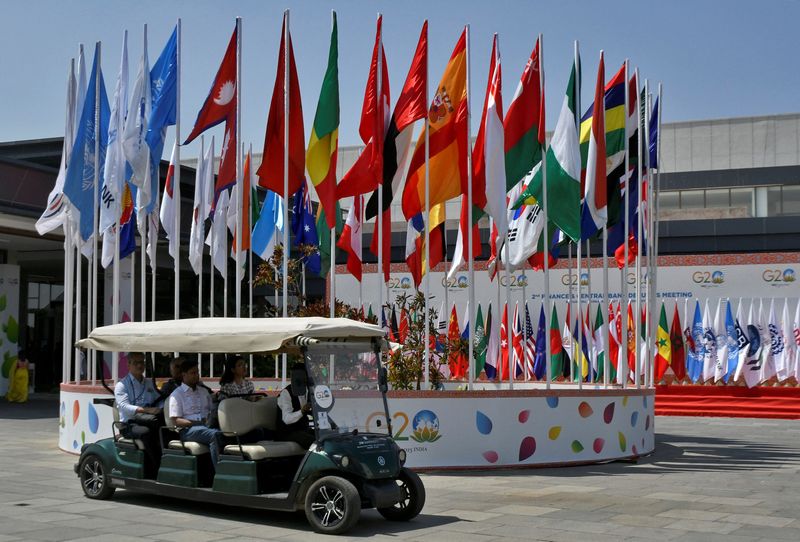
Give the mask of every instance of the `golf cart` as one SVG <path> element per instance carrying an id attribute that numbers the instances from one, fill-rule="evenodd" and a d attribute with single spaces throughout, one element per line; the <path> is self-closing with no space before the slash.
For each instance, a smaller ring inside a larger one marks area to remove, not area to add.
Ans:
<path id="1" fill-rule="evenodd" d="M 379 360 L 387 345 L 381 327 L 345 319 L 311 318 L 201 318 L 183 320 L 117 324 L 97 328 L 77 344 L 81 348 L 118 352 L 238 353 L 285 354 L 296 363 L 292 375 L 293 394 L 306 397 L 312 408 L 308 420 L 316 441 L 306 450 L 293 441 L 261 440 L 254 442 L 245 437 L 254 430 L 274 432 L 280 415 L 276 397 L 261 393 L 253 397 L 234 397 L 219 401 L 218 420 L 227 442 L 214 469 L 207 446 L 185 440 L 166 414 L 161 433 L 161 460 L 156 469 L 147 469 L 145 443 L 140 439 L 122 436 L 123 423 L 114 421 L 113 437 L 83 446 L 75 469 L 87 498 L 108 500 L 118 488 L 205 502 L 261 509 L 288 511 L 302 510 L 317 533 L 343 534 L 357 523 L 362 508 L 376 508 L 387 520 L 406 521 L 417 516 L 425 503 L 425 489 L 418 475 L 404 467 L 406 454 L 394 443 L 386 395 L 386 371 Z M 99 398 L 94 401 L 114 408 L 113 398 Z"/>

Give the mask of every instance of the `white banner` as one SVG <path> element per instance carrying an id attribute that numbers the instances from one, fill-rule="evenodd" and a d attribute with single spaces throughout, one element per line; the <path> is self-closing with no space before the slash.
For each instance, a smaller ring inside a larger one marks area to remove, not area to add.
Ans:
<path id="1" fill-rule="evenodd" d="M 18 265 L 0 265 L 0 396 L 5 396 L 8 390 L 9 382 L 12 366 L 16 364 L 18 351 L 21 347 L 19 340 L 20 324 L 18 320 L 19 314 L 20 269 Z"/>
<path id="2" fill-rule="evenodd" d="M 131 290 L 132 272 L 132 259 L 128 257 L 119 261 L 119 281 L 120 323 L 131 321 L 132 307 L 132 294 Z M 105 295 L 103 315 L 103 325 L 111 325 L 113 318 L 113 265 L 105 269 L 104 280 L 104 289 Z M 120 354 L 118 363 L 119 377 L 121 378 L 127 374 L 127 360 L 124 352 Z M 107 378 L 111 376 L 111 361 L 112 353 L 104 351 L 103 356 L 106 374 Z"/>

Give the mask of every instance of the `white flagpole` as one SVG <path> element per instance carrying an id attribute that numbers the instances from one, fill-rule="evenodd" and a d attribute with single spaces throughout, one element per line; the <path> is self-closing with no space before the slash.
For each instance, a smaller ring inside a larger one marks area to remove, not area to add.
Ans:
<path id="1" fill-rule="evenodd" d="M 620 346 L 621 360 L 618 367 L 618 379 L 622 379 L 623 388 L 627 388 L 629 376 L 627 343 L 628 331 L 628 308 L 629 304 L 627 283 L 628 273 L 628 255 L 629 219 L 630 189 L 632 178 L 629 171 L 629 138 L 627 132 L 627 119 L 629 104 L 628 58 L 624 63 L 624 103 L 626 122 L 624 141 L 624 165 L 625 191 L 623 213 L 623 243 L 624 259 L 623 272 L 621 276 L 621 301 L 620 310 L 624 312 L 621 316 L 621 327 L 620 340 L 622 344 Z"/>
<path id="2" fill-rule="evenodd" d="M 244 217 L 243 200 L 244 180 L 242 176 L 242 155 L 243 145 L 241 141 L 241 91 L 242 21 L 242 17 L 236 17 L 236 24 L 237 37 L 236 60 L 237 64 L 236 71 L 237 75 L 236 94 L 236 139 L 237 143 L 236 150 L 236 182 L 238 186 L 236 206 L 237 210 L 235 261 L 236 266 L 235 279 L 236 284 L 235 303 L 235 318 L 241 317 L 241 301 L 242 293 L 241 283 L 243 272 L 243 267 L 240 261 L 242 250 L 242 226 Z M 285 63 L 288 67 L 288 55 Z M 288 136 L 286 142 L 288 150 Z"/>
<path id="3" fill-rule="evenodd" d="M 635 349 L 635 362 L 634 375 L 637 390 L 641 387 L 641 361 L 642 357 L 640 331 L 641 327 L 641 289 L 642 275 L 641 254 L 643 245 L 642 232 L 642 220 L 643 210 L 641 205 L 643 184 L 642 179 L 643 170 L 642 165 L 643 160 L 642 151 L 642 135 L 638 81 L 638 68 L 635 68 L 634 73 L 637 83 L 635 100 L 636 108 L 636 120 L 638 128 L 637 143 L 638 147 L 637 152 L 638 157 L 637 164 L 637 199 L 635 203 L 637 210 L 637 242 L 639 249 L 636 254 L 635 265 L 636 278 L 635 283 L 634 343 Z"/>
<path id="4" fill-rule="evenodd" d="M 600 331 L 606 349 L 604 353 L 603 382 L 605 388 L 609 385 L 609 376 L 611 364 L 610 360 L 609 335 L 610 326 L 608 309 L 609 301 L 609 286 L 608 281 L 609 277 L 608 270 L 608 258 L 607 251 L 608 233 L 607 224 L 603 226 L 602 237 L 603 282 L 603 307 L 602 305 L 603 322 Z"/>
<path id="5" fill-rule="evenodd" d="M 645 78 L 644 85 L 644 118 L 642 122 L 643 139 L 642 160 L 647 176 L 647 190 L 646 205 L 647 213 L 643 226 L 646 243 L 642 242 L 642 246 L 647 246 L 647 253 L 645 257 L 646 275 L 647 279 L 645 287 L 646 339 L 644 353 L 644 377 L 643 384 L 647 387 L 651 386 L 651 381 L 653 374 L 651 367 L 656 349 L 652 344 L 654 338 L 652 327 L 654 323 L 652 315 L 654 292 L 652 288 L 652 224 L 653 202 L 652 198 L 653 192 L 653 182 L 649 160 L 649 122 L 651 102 L 649 92 L 649 82 Z"/>
<path id="6" fill-rule="evenodd" d="M 102 45 L 98 41 L 97 48 L 97 70 L 95 74 L 95 124 L 94 129 L 95 133 L 94 166 L 93 195 L 92 211 L 93 219 L 91 274 L 91 330 L 97 327 L 98 298 L 97 277 L 97 264 L 99 217 L 98 199 L 99 195 L 100 165 L 100 97 L 101 49 Z M 97 354 L 96 350 L 91 350 L 91 368 L 86 372 L 91 374 L 92 385 L 96 384 L 96 364 Z"/>
<path id="7" fill-rule="evenodd" d="M 474 286 L 475 282 L 473 244 L 472 210 L 473 200 L 472 159 L 470 89 L 471 80 L 470 35 L 470 24 L 466 25 L 466 88 L 467 110 L 467 205 L 467 244 L 468 274 L 469 288 L 467 310 L 469 327 L 468 332 L 468 378 L 469 390 L 473 388 L 474 372 L 474 355 L 473 342 L 475 322 L 472 316 L 475 305 L 475 295 Z M 510 371 L 511 386 L 513 390 L 513 371 Z M 508 279 L 508 270 L 506 266 L 506 275 Z M 499 38 L 495 36 L 498 41 L 499 48 Z M 507 295 L 508 293 L 508 281 L 507 283 Z"/>
<path id="8" fill-rule="evenodd" d="M 378 259 L 379 295 L 379 304 L 382 308 L 384 301 L 385 278 L 383 272 L 383 217 L 383 183 L 381 177 L 378 187 L 378 207 L 376 221 L 376 225 L 378 229 Z M 382 25 L 377 43 L 376 89 L 376 95 L 378 114 L 382 115 L 383 110 L 382 95 L 382 65 L 383 61 L 382 52 Z M 380 20 L 382 14 L 378 13 L 378 19 Z M 383 122 L 380 126 L 383 127 Z M 387 295 L 387 302 L 389 301 Z"/>
<path id="9" fill-rule="evenodd" d="M 118 324 L 120 317 L 120 298 L 119 294 L 120 282 L 120 261 L 119 257 L 121 228 L 120 219 L 120 212 L 115 218 L 115 223 L 113 227 L 115 232 L 113 246 L 112 289 L 112 324 Z M 116 383 L 118 376 L 119 352 L 111 352 L 110 365 L 112 382 Z M 124 47 L 127 52 L 127 29 L 124 32 Z M 124 76 L 127 78 L 127 72 Z M 104 297 L 107 297 L 107 292 Z M 127 79 L 125 83 L 127 86 Z"/>
<path id="10" fill-rule="evenodd" d="M 430 389 L 430 381 L 429 377 L 430 369 L 430 300 L 430 281 L 432 270 L 430 263 L 430 188 L 429 181 L 430 169 L 429 165 L 430 151 L 429 135 L 430 127 L 429 115 L 426 114 L 424 122 L 425 140 L 424 139 L 425 163 L 425 209 L 424 222 L 425 226 L 424 239 L 424 255 L 425 269 L 421 269 L 425 274 L 424 294 L 425 302 L 424 310 L 425 320 L 425 333 L 424 370 L 424 390 Z M 429 70 L 427 61 L 426 64 L 426 75 L 425 104 L 429 104 L 428 92 Z M 427 58 L 427 39 L 425 53 Z M 448 286 L 445 283 L 445 292 Z"/>
<path id="11" fill-rule="evenodd" d="M 75 339 L 84 338 L 82 326 L 82 268 L 83 266 L 81 250 L 81 240 L 78 233 L 75 245 L 76 269 L 76 291 L 75 295 L 76 299 L 75 308 Z M 79 382 L 81 378 L 81 356 L 82 352 L 79 348 L 75 347 L 75 381 Z M 88 369 L 88 358 L 85 358 L 87 365 Z"/>
<path id="12" fill-rule="evenodd" d="M 587 346 L 588 382 L 590 386 L 596 377 L 594 368 L 597 360 L 595 359 L 593 365 L 592 354 L 592 346 L 594 338 L 593 332 L 592 313 L 592 298 L 591 275 L 591 251 L 590 240 L 586 239 L 586 260 L 587 282 L 587 292 L 588 296 L 586 313 L 588 324 L 586 327 L 587 336 L 586 338 Z"/>
<path id="13" fill-rule="evenodd" d="M 202 317 L 202 306 L 203 260 L 203 249 L 201 245 L 200 254 L 200 271 L 198 275 L 198 317 Z M 207 187 L 204 186 L 205 177 L 196 183 L 195 190 L 204 190 L 207 194 Z M 204 136 L 201 134 L 201 148 L 199 160 L 204 160 L 205 155 L 204 140 Z M 211 163 L 207 166 L 213 168 L 213 138 L 212 140 L 212 144 Z M 202 369 L 201 356 L 198 352 L 197 358 L 200 369 Z M 205 203 L 201 204 L 200 212 L 204 213 Z M 205 223 L 205 216 L 201 216 L 200 219 L 203 224 Z M 213 276 L 213 258 L 212 260 L 212 278 Z"/>
<path id="14" fill-rule="evenodd" d="M 251 208 L 258 203 L 257 199 L 253 201 L 254 196 L 250 178 L 243 183 L 248 191 L 250 204 L 250 208 L 244 210 L 248 215 L 248 222 L 250 245 L 247 255 L 248 267 L 248 305 L 249 309 L 248 314 L 249 318 L 253 318 L 254 313 L 253 302 L 253 258 L 252 235 L 252 229 L 253 229 Z M 253 377 L 254 363 L 253 353 L 249 357 L 249 374 L 251 381 Z M 250 159 L 250 172 L 254 166 L 252 155 L 252 144 L 250 144 L 248 155 Z M 212 278 L 213 276 L 213 268 L 212 270 Z"/>
<path id="15" fill-rule="evenodd" d="M 583 334 L 582 315 L 582 280 L 581 276 L 582 260 L 582 243 L 579 238 L 576 244 L 577 246 L 577 323 L 578 321 L 576 343 L 573 348 L 573 358 L 575 369 L 577 373 L 578 390 L 582 389 L 583 374 L 582 373 L 583 356 L 582 347 Z M 567 325 L 570 330 L 572 322 L 568 320 Z"/>
<path id="16" fill-rule="evenodd" d="M 215 274 L 216 268 L 214 264 L 215 257 L 214 256 L 214 247 L 215 243 L 213 239 L 213 224 L 212 226 L 212 243 L 210 249 L 211 261 L 209 281 L 210 281 L 210 287 L 209 316 L 213 318 L 214 316 L 215 290 L 215 285 L 216 279 Z M 214 355 L 213 353 L 209 355 L 209 377 L 214 377 Z M 201 158 L 202 160 L 203 154 L 201 150 Z"/>
<path id="17" fill-rule="evenodd" d="M 661 151 L 661 123 L 663 103 L 662 83 L 658 83 L 658 106 L 657 129 L 656 155 L 658 163 L 657 171 L 653 188 L 652 213 L 652 242 L 653 282 L 652 287 L 654 299 L 657 294 L 659 261 L 658 263 L 659 247 L 659 213 L 660 209 L 659 198 L 660 191 Z M 649 135 L 648 137 L 648 153 L 649 151 Z M 653 380 L 651 377 L 651 386 L 653 386 Z"/>
<path id="18" fill-rule="evenodd" d="M 330 238 L 329 242 L 330 248 L 330 265 L 329 269 L 330 283 L 330 295 L 329 312 L 330 318 L 335 318 L 336 282 L 336 227 L 339 217 L 334 215 L 334 227 L 330 229 Z M 336 15 L 335 10 L 331 10 L 331 32 L 336 24 Z M 333 375 L 333 362 L 334 356 L 331 354 L 330 363 L 330 369 L 329 374 Z M 336 203 L 334 206 L 334 214 L 337 210 Z M 359 281 L 359 291 L 361 291 L 361 281 Z M 360 222 L 363 227 L 363 214 Z M 338 32 L 337 34 L 337 51 L 338 49 Z M 336 175 L 334 175 L 334 181 L 336 184 Z M 337 144 L 337 153 L 338 151 L 338 142 Z"/>
<path id="19" fill-rule="evenodd" d="M 73 310 L 74 284 L 74 274 L 75 270 L 74 259 L 74 252 L 71 225 L 71 219 L 68 212 L 64 217 L 63 227 L 64 235 L 65 267 L 63 325 L 63 345 L 62 343 L 63 357 L 62 382 L 68 383 L 72 380 L 71 376 L 73 344 Z"/>
<path id="20" fill-rule="evenodd" d="M 572 308 L 574 295 L 572 277 L 573 267 L 573 245 L 570 241 L 568 244 L 568 278 L 569 276 L 568 298 L 566 312 L 566 321 L 568 329 L 570 328 L 569 323 L 570 317 L 573 312 Z M 574 381 L 574 371 L 572 363 L 575 359 L 571 359 L 570 362 L 571 366 L 569 368 L 569 379 Z M 562 333 L 561 327 L 559 325 L 559 333 Z M 574 351 L 571 357 L 574 358 Z"/>
<path id="21" fill-rule="evenodd" d="M 289 94 L 289 50 L 289 42 L 290 38 L 289 31 L 290 13 L 288 9 L 284 13 L 284 81 L 284 161 L 283 165 L 284 179 L 284 186 L 283 195 L 284 199 L 283 214 L 284 214 L 282 276 L 283 295 L 282 306 L 282 314 L 284 318 L 288 317 L 288 260 L 290 251 L 289 242 L 289 218 L 288 214 L 289 200 L 289 181 L 288 177 L 289 157 L 289 109 L 290 105 Z M 287 355 L 283 353 L 282 364 L 282 382 L 286 381 L 287 361 Z"/>
<path id="22" fill-rule="evenodd" d="M 542 151 L 542 164 L 541 168 L 543 181 L 543 208 L 544 233 L 545 239 L 543 244 L 544 250 L 543 260 L 544 288 L 545 319 L 544 323 L 546 332 L 545 349 L 546 383 L 546 389 L 550 389 L 552 380 L 551 369 L 550 344 L 550 320 L 551 316 L 549 278 L 549 266 L 550 244 L 551 242 L 548 225 L 548 221 L 547 172 L 546 162 L 547 150 L 547 140 L 545 135 Z M 539 43 L 539 74 L 540 92 L 544 90 L 543 46 L 543 37 L 541 32 L 538 37 Z"/>
<path id="23" fill-rule="evenodd" d="M 522 325 L 523 341 L 523 350 L 522 363 L 524 378 L 525 381 L 530 381 L 531 376 L 528 370 L 527 357 L 527 348 L 528 350 L 527 341 L 527 315 L 528 317 L 527 308 L 526 277 L 523 281 L 522 285 L 523 299 L 524 324 Z M 523 264 L 523 273 L 525 269 L 525 264 Z"/>
<path id="24" fill-rule="evenodd" d="M 180 235 L 181 193 L 180 132 L 181 62 L 182 27 L 180 17 L 177 21 L 176 84 L 176 113 L 175 136 L 176 141 L 174 170 L 173 175 L 173 198 L 174 220 L 173 235 L 174 239 L 170 240 L 174 245 L 174 319 L 178 320 L 180 316 Z M 200 154 L 200 161 L 204 157 Z"/>

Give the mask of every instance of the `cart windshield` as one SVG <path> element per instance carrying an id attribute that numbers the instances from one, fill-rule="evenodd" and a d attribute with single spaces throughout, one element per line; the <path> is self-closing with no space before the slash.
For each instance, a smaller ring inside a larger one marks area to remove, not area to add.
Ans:
<path id="1" fill-rule="evenodd" d="M 376 433 L 388 435 L 387 413 L 385 407 L 384 396 L 379 387 L 379 356 L 367 342 L 360 346 L 339 344 L 336 348 L 310 346 L 306 351 L 306 367 L 308 375 L 308 393 L 311 400 L 318 440 L 334 435 L 352 433 L 355 429 L 360 433 Z"/>

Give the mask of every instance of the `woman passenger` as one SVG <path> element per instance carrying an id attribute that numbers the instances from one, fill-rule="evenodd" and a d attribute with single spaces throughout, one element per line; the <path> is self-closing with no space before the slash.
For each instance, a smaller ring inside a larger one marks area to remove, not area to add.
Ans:
<path id="1" fill-rule="evenodd" d="M 235 356 L 232 361 L 230 359 L 226 361 L 224 372 L 220 380 L 220 395 L 226 397 L 230 397 L 254 393 L 254 384 L 245 377 L 247 370 L 247 364 L 245 359 L 240 356 Z M 259 396 L 251 395 L 245 398 L 251 400 L 256 400 Z"/>

